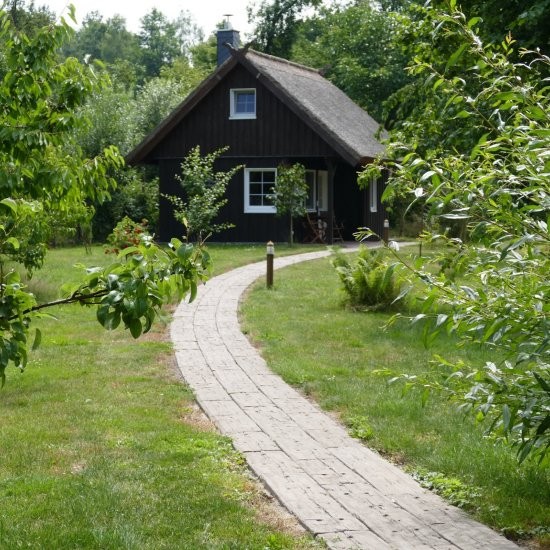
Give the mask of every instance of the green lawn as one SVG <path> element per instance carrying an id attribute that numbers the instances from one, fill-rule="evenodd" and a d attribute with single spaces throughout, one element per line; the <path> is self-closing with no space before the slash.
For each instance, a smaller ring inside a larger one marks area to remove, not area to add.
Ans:
<path id="1" fill-rule="evenodd" d="M 367 441 L 368 445 L 448 492 L 453 501 L 462 505 L 482 521 L 514 537 L 538 538 L 539 544 L 550 543 L 550 469 L 540 470 L 531 463 L 519 466 L 512 451 L 483 437 L 482 428 L 456 411 L 455 407 L 441 398 L 433 397 L 423 409 L 418 393 L 412 392 L 402 397 L 400 387 L 388 385 L 386 378 L 373 374 L 373 370 L 390 368 L 398 372 L 418 373 L 426 368 L 433 353 L 455 356 L 484 355 L 481 349 L 458 350 L 453 340 L 442 340 L 435 349 L 427 350 L 422 345 L 421 330 L 403 321 L 384 331 L 383 326 L 389 318 L 388 314 L 352 312 L 341 307 L 342 294 L 336 274 L 327 259 L 295 265 L 278 272 L 275 290 L 268 291 L 263 283 L 257 284 L 242 306 L 243 326 L 262 351 L 270 366 L 287 381 L 318 401 L 323 408 L 336 412 L 349 427 L 351 433 Z"/>
<path id="2" fill-rule="evenodd" d="M 231 443 L 198 421 L 191 394 L 177 376 L 164 326 L 156 326 L 154 333 L 135 342 L 126 331 L 105 332 L 95 320 L 93 310 L 70 305 L 56 310 L 57 319 L 42 319 L 43 345 L 32 354 L 27 369 L 21 374 L 9 368 L 6 386 L 0 392 L 0 412 L 2 416 L 0 478 L 0 548 L 67 549 L 82 548 L 107 549 L 217 548 L 222 549 L 309 548 L 315 545 L 310 538 L 283 528 L 257 484 L 250 479 L 241 456 L 232 449 Z M 94 266 L 107 260 L 98 246 L 89 257 L 82 249 L 63 249 L 50 251 L 45 269 L 32 281 L 32 288 L 44 298 L 56 298 L 59 281 L 78 280 L 78 270 L 70 266 L 79 261 Z M 266 247 L 247 247 L 244 259 L 237 248 L 222 247 L 217 270 L 264 256 Z"/>

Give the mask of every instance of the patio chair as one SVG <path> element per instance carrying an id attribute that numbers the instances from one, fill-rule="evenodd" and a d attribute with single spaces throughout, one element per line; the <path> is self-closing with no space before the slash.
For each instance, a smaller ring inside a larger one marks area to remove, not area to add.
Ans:
<path id="1" fill-rule="evenodd" d="M 306 243 L 317 243 L 325 244 L 326 228 L 327 225 L 325 221 L 320 218 L 316 219 L 312 219 L 306 211 L 306 223 L 307 229 L 309 233 L 306 237 Z"/>
<path id="2" fill-rule="evenodd" d="M 343 233 L 344 227 L 342 223 L 338 223 L 334 217 L 333 218 L 333 240 L 332 238 L 333 243 L 340 242 L 344 243 Z"/>

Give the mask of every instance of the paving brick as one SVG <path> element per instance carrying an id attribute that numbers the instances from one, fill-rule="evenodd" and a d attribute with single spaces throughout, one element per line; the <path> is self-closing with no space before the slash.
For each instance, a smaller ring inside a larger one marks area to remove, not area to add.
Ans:
<path id="1" fill-rule="evenodd" d="M 280 451 L 280 450 L 276 443 L 266 434 L 262 431 L 258 431 L 256 432 L 245 432 L 236 434 L 233 438 L 233 443 L 236 449 L 243 453 L 265 451 Z"/>
<path id="2" fill-rule="evenodd" d="M 368 530 L 354 531 L 323 533 L 318 536 L 323 539 L 332 550 L 395 550 L 396 546 L 389 544 L 381 539 L 374 533 Z"/>

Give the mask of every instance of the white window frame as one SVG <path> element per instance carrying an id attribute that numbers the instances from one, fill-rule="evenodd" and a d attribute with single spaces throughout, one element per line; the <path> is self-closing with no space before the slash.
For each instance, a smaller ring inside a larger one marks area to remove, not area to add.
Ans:
<path id="1" fill-rule="evenodd" d="M 276 214 L 276 207 L 273 205 L 250 205 L 250 174 L 253 172 L 273 172 L 275 175 L 275 182 L 277 178 L 277 168 L 245 168 L 244 173 L 244 212 L 253 214 L 257 213 L 266 214 Z"/>
<path id="2" fill-rule="evenodd" d="M 256 119 L 256 98 L 257 96 L 255 88 L 231 88 L 230 91 L 230 118 L 235 120 L 240 119 Z M 238 93 L 245 93 L 254 93 L 254 113 L 240 113 L 236 111 L 237 102 L 236 99 Z"/>
<path id="3" fill-rule="evenodd" d="M 369 188 L 369 209 L 372 214 L 378 212 L 378 181 L 375 177 L 370 181 Z"/>
<path id="4" fill-rule="evenodd" d="M 306 170 L 307 173 L 313 173 L 313 208 L 307 208 L 308 212 L 315 212 L 319 211 L 326 212 L 328 211 L 328 171 L 320 170 Z"/>

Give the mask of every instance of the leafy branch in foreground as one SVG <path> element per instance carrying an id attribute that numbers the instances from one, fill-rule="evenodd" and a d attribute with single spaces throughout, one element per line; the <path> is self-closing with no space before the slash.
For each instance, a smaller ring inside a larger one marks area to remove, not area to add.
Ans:
<path id="1" fill-rule="evenodd" d="M 58 50 L 74 31 L 65 21 L 36 30 L 31 37 L 13 28 L 8 15 L 0 9 L 0 132 L 0 196 L 4 197 L 0 202 L 0 378 L 4 384 L 6 368 L 11 364 L 22 370 L 27 362 L 31 323 L 46 309 L 62 303 L 77 303 L 97 307 L 97 319 L 108 330 L 123 324 L 135 338 L 149 330 L 162 305 L 173 299 L 180 299 L 188 293 L 194 299 L 198 283 L 208 277 L 209 255 L 200 247 L 173 240 L 167 248 L 162 248 L 145 239 L 126 249 L 106 268 L 90 268 L 83 282 L 70 290 L 66 299 L 38 305 L 35 297 L 21 282 L 18 265 L 33 271 L 41 267 L 50 231 L 35 221 L 44 210 L 56 223 L 65 212 L 82 211 L 89 202 L 105 200 L 116 185 L 111 176 L 124 163 L 116 148 L 108 147 L 93 158 L 87 158 L 75 139 L 76 131 L 88 122 L 80 110 L 93 92 L 104 84 L 91 69 L 70 58 L 59 62 Z M 40 343 L 40 332 L 36 331 L 33 348 Z"/>
<path id="2" fill-rule="evenodd" d="M 424 235 L 425 240 L 444 240 L 449 251 L 437 259 L 448 268 L 435 273 L 420 262 L 412 266 L 413 275 L 425 285 L 423 311 L 414 321 L 434 320 L 425 330 L 430 341 L 442 332 L 455 333 L 463 344 L 483 346 L 493 351 L 494 359 L 482 365 L 454 364 L 441 357 L 434 358 L 438 369 L 421 378 L 404 375 L 400 378 L 426 389 L 443 389 L 481 420 L 488 419 L 488 431 L 509 441 L 517 447 L 519 461 L 531 456 L 546 464 L 550 447 L 550 256 L 550 108 L 548 74 L 550 59 L 535 52 L 522 52 L 522 62 L 514 63 L 510 60 L 513 44 L 510 38 L 498 46 L 484 46 L 475 32 L 478 20 L 466 21 L 462 13 L 453 9 L 450 14 L 435 13 L 433 36 L 451 37 L 460 45 L 443 64 L 427 57 L 417 58 L 413 71 L 424 83 L 430 102 L 416 112 L 410 122 L 393 132 L 389 146 L 393 174 L 387 194 L 408 192 L 411 197 L 421 191 L 430 215 L 439 221 L 439 228 Z M 441 120 L 461 121 L 467 135 L 479 137 L 470 145 L 451 136 L 429 151 L 407 146 L 415 127 L 422 125 L 435 102 L 439 105 L 438 116 Z M 465 238 L 450 238 L 447 228 L 457 220 L 466 225 Z M 459 60 L 465 68 L 460 75 L 455 70 Z M 367 181 L 371 174 L 361 176 Z"/>
<path id="3" fill-rule="evenodd" d="M 66 287 L 67 297 L 38 305 L 32 294 L 28 292 L 22 284 L 18 272 L 13 270 L 3 277 L 4 282 L 0 299 L 0 328 L 2 335 L 0 346 L 0 378 L 5 382 L 5 371 L 10 361 L 18 368 L 23 369 L 27 361 L 27 341 L 32 321 L 44 315 L 43 310 L 58 306 L 77 303 L 83 306 L 96 306 L 98 322 L 107 330 L 114 330 L 122 324 L 136 338 L 149 331 L 155 319 L 160 316 L 163 305 L 181 299 L 188 295 L 191 302 L 197 294 L 197 282 L 207 280 L 211 258 L 203 248 L 173 238 L 167 247 L 160 247 L 148 239 L 136 246 L 124 249 L 108 267 L 82 267 L 86 274 L 83 282 L 71 288 Z M 33 348 L 39 345 L 42 335 L 37 328 Z"/>

